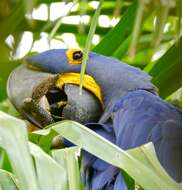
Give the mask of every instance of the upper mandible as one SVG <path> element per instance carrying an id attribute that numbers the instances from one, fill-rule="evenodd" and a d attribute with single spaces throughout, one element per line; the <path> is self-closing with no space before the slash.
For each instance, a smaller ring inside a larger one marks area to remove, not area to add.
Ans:
<path id="1" fill-rule="evenodd" d="M 114 103 L 117 99 L 123 96 L 128 93 L 128 91 L 139 89 L 145 89 L 148 91 L 155 92 L 155 87 L 151 83 L 151 77 L 139 69 L 124 63 L 115 58 L 109 57 L 92 52 L 90 51 L 87 64 L 86 73 L 87 74 L 93 77 L 100 87 L 101 88 L 104 104 L 107 106 L 110 102 Z M 83 54 L 81 50 L 77 49 L 53 49 L 32 56 L 27 59 L 28 66 L 31 68 L 37 68 L 43 71 L 53 73 L 65 73 L 74 72 L 79 73 L 81 69 L 82 57 Z"/>

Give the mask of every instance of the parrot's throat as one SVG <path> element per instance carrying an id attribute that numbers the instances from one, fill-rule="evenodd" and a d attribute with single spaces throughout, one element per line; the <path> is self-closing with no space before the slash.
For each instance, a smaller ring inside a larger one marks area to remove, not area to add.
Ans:
<path id="1" fill-rule="evenodd" d="M 101 90 L 100 86 L 98 85 L 94 79 L 94 78 L 89 75 L 84 74 L 86 75 L 84 75 L 83 83 L 83 87 L 87 90 L 89 91 L 97 97 L 103 107 L 103 102 Z M 65 85 L 63 84 L 74 84 L 79 85 L 80 83 L 80 74 L 78 73 L 62 73 L 64 74 L 60 74 L 56 83 L 56 87 L 60 89 Z"/>

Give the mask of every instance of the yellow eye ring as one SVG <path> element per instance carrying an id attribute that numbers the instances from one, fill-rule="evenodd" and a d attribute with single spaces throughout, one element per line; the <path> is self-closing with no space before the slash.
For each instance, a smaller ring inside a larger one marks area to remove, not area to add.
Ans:
<path id="1" fill-rule="evenodd" d="M 81 50 L 79 49 L 68 49 L 66 52 L 66 54 L 68 61 L 69 64 L 81 64 L 82 62 L 83 54 Z"/>

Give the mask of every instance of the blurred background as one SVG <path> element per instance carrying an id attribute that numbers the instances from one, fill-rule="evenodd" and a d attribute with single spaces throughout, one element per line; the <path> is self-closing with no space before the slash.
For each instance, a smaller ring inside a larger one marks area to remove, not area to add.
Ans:
<path id="1" fill-rule="evenodd" d="M 162 98 L 169 100 L 178 106 L 182 106 L 182 95 L 181 91 L 182 81 L 182 41 L 181 34 L 182 0 L 105 0 L 103 2 L 95 34 L 92 40 L 92 51 L 117 58 L 124 62 L 140 68 L 149 73 L 153 78 L 153 82 L 159 89 L 159 93 Z M 22 62 L 28 55 L 54 48 L 84 48 L 89 30 L 91 21 L 100 1 L 80 0 L 71 1 L 67 0 L 63 1 L 57 0 L 0 0 L 0 103 L 0 109 L 9 112 L 13 112 L 6 94 L 6 82 L 11 71 Z"/>

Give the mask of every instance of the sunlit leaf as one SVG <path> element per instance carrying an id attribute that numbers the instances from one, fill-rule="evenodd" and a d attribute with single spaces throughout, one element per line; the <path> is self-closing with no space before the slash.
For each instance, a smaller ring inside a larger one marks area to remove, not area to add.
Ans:
<path id="1" fill-rule="evenodd" d="M 28 145 L 28 139 L 26 131 L 25 123 L 22 121 L 8 115 L 0 111 L 0 146 L 4 149 L 5 149 L 7 153 L 9 158 L 15 175 L 19 181 L 19 186 L 21 190 L 38 190 L 33 164 L 33 163 L 30 156 Z"/>
<path id="2" fill-rule="evenodd" d="M 180 40 L 169 49 L 156 63 L 150 63 L 145 69 L 152 77 L 153 75 L 153 83 L 159 88 L 160 96 L 165 98 L 178 89 L 182 84 L 182 77 L 181 73 L 182 67 L 182 56 L 181 52 L 182 46 L 182 38 L 180 38 Z"/>
<path id="3" fill-rule="evenodd" d="M 62 189 L 66 190 L 67 188 L 67 181 L 66 172 L 64 168 L 60 165 L 52 158 L 42 150 L 41 149 L 41 148 L 31 143 L 30 144 L 30 151 L 34 158 L 38 182 L 39 182 L 40 190 L 49 190 Z"/>
<path id="4" fill-rule="evenodd" d="M 168 189 L 179 190 L 182 188 L 182 185 L 178 184 L 167 175 L 165 171 L 161 167 L 156 157 L 153 146 L 149 145 L 146 145 L 140 148 L 129 151 L 125 151 L 108 141 L 91 130 L 78 123 L 71 121 L 65 121 L 54 124 L 50 126 L 52 130 L 54 130 L 67 139 L 80 147 L 81 147 L 94 155 L 106 161 L 111 164 L 116 166 L 122 169 L 126 172 L 139 184 L 146 189 L 153 190 L 153 189 L 158 190 Z M 155 167 L 158 167 L 157 171 Z M 41 132 L 38 133 L 41 134 Z M 150 156 L 150 158 L 147 157 Z"/>
<path id="5" fill-rule="evenodd" d="M 4 170 L 0 169 L 0 187 L 4 190 L 18 190 L 18 188 L 16 184 L 16 180 L 17 181 L 15 177 L 16 176 L 14 176 L 10 173 Z"/>
<path id="6" fill-rule="evenodd" d="M 101 54 L 109 56 L 113 54 L 117 49 L 120 45 L 125 39 L 132 30 L 135 18 L 137 8 L 137 4 L 135 3 L 133 4 L 132 4 L 124 14 L 121 19 L 119 23 L 108 33 L 105 36 L 101 41 L 93 50 L 94 51 Z"/>
<path id="7" fill-rule="evenodd" d="M 102 4 L 104 0 L 100 0 L 99 5 L 92 19 L 90 28 L 86 42 L 85 48 L 83 50 L 83 59 L 81 68 L 80 83 L 80 93 L 82 93 L 82 89 L 83 85 L 84 76 L 86 68 L 88 57 L 89 52 L 91 47 L 93 36 L 94 36 L 97 24 L 101 9 Z"/>
<path id="8" fill-rule="evenodd" d="M 75 190 L 82 189 L 81 181 L 80 178 L 80 174 L 78 162 L 78 156 L 80 151 L 79 147 L 73 147 L 71 148 L 66 148 L 58 150 L 53 150 L 52 153 L 53 157 L 60 165 L 64 167 L 64 168 L 67 172 L 68 179 L 69 189 Z"/>

